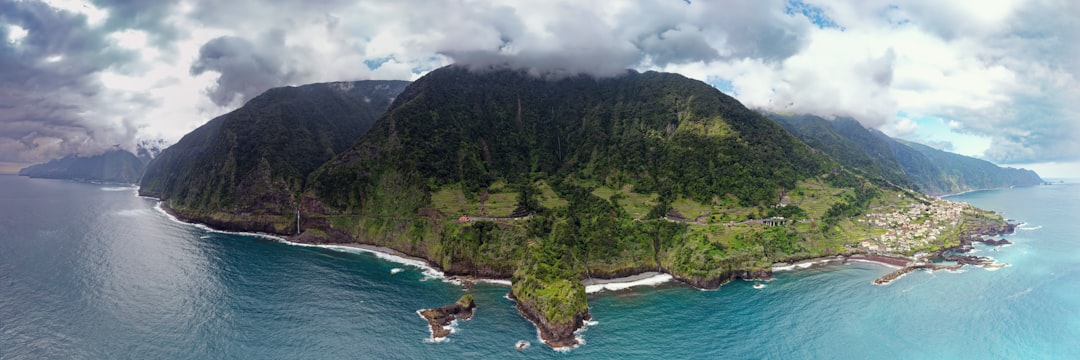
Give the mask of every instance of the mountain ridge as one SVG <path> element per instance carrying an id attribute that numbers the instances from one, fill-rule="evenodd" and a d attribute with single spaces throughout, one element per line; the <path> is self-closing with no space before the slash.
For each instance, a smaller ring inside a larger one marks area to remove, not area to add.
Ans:
<path id="1" fill-rule="evenodd" d="M 114 148 L 101 154 L 90 156 L 71 155 L 44 163 L 29 166 L 19 170 L 18 175 L 35 178 L 68 179 L 72 180 L 132 184 L 138 184 L 145 168 L 145 163 L 133 153 L 122 149 Z"/>
<path id="2" fill-rule="evenodd" d="M 938 196 L 976 190 L 1038 185 L 1044 181 L 1034 171 L 1001 167 L 987 161 L 935 149 L 925 145 L 893 138 L 877 130 L 865 128 L 854 119 L 842 117 L 831 120 L 812 115 L 783 115 L 769 113 L 768 116 L 808 144 L 841 161 L 844 165 L 854 169 L 862 169 L 865 175 L 880 177 L 898 185 L 916 188 L 932 196 Z"/>

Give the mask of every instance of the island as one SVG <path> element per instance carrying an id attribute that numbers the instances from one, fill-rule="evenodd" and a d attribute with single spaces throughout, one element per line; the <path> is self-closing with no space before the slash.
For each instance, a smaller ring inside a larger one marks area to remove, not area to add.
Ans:
<path id="1" fill-rule="evenodd" d="M 449 328 L 456 319 L 468 320 L 472 318 L 476 305 L 471 294 L 465 294 L 453 304 L 437 308 L 425 309 L 419 310 L 418 313 L 429 323 L 432 339 L 437 340 L 445 337 L 452 333 Z"/>

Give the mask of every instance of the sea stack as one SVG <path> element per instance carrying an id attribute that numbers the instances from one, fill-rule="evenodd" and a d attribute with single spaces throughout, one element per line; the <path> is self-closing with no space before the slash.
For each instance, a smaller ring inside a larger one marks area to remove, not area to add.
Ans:
<path id="1" fill-rule="evenodd" d="M 437 308 L 425 309 L 419 311 L 420 315 L 427 320 L 430 325 L 433 339 L 439 339 L 445 337 L 451 333 L 449 327 L 453 321 L 459 318 L 466 320 L 471 319 L 475 305 L 472 294 L 465 294 L 454 303 L 454 304 Z"/>

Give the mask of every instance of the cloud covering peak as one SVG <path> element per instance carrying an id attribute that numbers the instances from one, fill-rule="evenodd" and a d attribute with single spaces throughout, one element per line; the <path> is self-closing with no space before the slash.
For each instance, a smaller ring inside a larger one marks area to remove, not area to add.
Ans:
<path id="1" fill-rule="evenodd" d="M 894 5 L 876 2 L 800 0 L 730 1 L 517 1 L 425 0 L 405 2 L 359 1 L 249 1 L 174 0 L 147 2 L 116 0 L 0 0 L 0 162 L 39 162 L 70 153 L 91 153 L 118 145 L 131 148 L 137 139 L 163 137 L 173 140 L 212 117 L 236 107 L 269 88 L 313 82 L 364 79 L 414 79 L 435 68 L 453 63 L 476 69 L 513 66 L 540 76 L 590 75 L 614 77 L 627 69 L 673 71 L 713 84 L 750 106 L 776 111 L 854 117 L 866 125 L 913 140 L 952 145 L 958 151 L 1005 163 L 1080 163 L 1080 105 L 1074 101 L 1080 94 L 1080 45 L 1076 44 L 1080 11 L 1072 2 L 1021 0 L 987 3 L 916 0 Z"/>

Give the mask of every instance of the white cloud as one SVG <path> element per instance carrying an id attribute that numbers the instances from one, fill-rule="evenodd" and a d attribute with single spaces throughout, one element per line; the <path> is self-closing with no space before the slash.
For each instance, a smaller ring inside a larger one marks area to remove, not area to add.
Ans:
<path id="1" fill-rule="evenodd" d="M 1052 0 L 982 1 L 913 0 L 890 6 L 882 2 L 803 0 L 838 27 L 820 26 L 782 0 L 717 2 L 660 0 L 583 2 L 563 0 L 542 2 L 451 0 L 400 2 L 327 0 L 314 2 L 278 0 L 267 3 L 251 1 L 177 0 L 154 2 L 47 0 L 55 11 L 74 15 L 77 20 L 38 12 L 24 3 L 4 10 L 0 18 L 6 26 L 7 46 L 25 53 L 10 61 L 58 80 L 48 86 L 72 86 L 61 95 L 43 98 L 48 108 L 73 109 L 54 131 L 29 132 L 14 124 L 26 111 L 1 113 L 0 140 L 6 153 L 26 152 L 36 158 L 76 148 L 71 145 L 122 140 L 136 128 L 135 137 L 163 136 L 172 140 L 269 87 L 326 81 L 368 79 L 415 79 L 428 71 L 455 61 L 476 65 L 511 64 L 538 72 L 615 74 L 626 68 L 673 71 L 707 82 L 730 84 L 737 98 L 749 106 L 781 111 L 850 116 L 893 135 L 915 134 L 919 125 L 901 113 L 946 119 L 945 134 L 932 140 L 953 143 L 957 149 L 974 149 L 990 138 L 985 157 L 1007 162 L 1069 161 L 1080 158 L 1080 92 L 1080 27 L 1073 25 L 1080 15 L 1077 4 Z M 231 59 L 200 57 L 200 50 L 214 39 L 230 39 Z M 26 89 L 22 82 L 0 83 L 0 90 Z M 266 71 L 250 71 L 257 64 L 267 65 Z M 76 122 L 70 116 L 96 116 Z M 19 143 L 23 150 L 8 150 Z"/>
<path id="2" fill-rule="evenodd" d="M 99 8 L 89 1 L 75 0 L 41 0 L 41 1 L 58 10 L 68 11 L 81 15 L 85 17 L 89 25 L 94 26 L 100 25 L 107 19 L 109 15 L 107 11 Z"/>
<path id="3" fill-rule="evenodd" d="M 13 45 L 19 45 L 22 41 L 28 34 L 27 30 L 19 26 L 15 25 L 7 25 L 8 42 Z"/>

